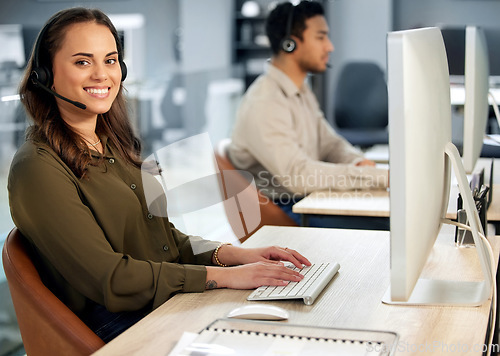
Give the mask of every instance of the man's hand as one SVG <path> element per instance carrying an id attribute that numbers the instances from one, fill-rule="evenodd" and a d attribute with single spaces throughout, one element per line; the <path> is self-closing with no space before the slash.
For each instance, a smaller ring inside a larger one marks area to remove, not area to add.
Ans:
<path id="1" fill-rule="evenodd" d="M 376 164 L 375 162 L 367 159 L 363 159 L 363 160 L 357 163 L 356 162 L 356 166 L 375 166 Z"/>

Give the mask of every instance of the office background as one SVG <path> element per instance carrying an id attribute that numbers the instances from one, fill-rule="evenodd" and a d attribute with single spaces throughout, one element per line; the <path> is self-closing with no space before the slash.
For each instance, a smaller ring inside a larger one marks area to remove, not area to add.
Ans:
<path id="1" fill-rule="evenodd" d="M 56 0 L 0 0 L 0 31 L 5 29 L 5 25 L 17 25 L 21 30 L 23 45 L 33 43 L 39 30 L 51 15 L 62 8 L 75 6 L 97 7 L 108 13 L 122 34 L 125 48 L 125 60 L 129 68 L 129 77 L 125 83 L 134 122 L 139 134 L 144 139 L 145 155 L 165 145 L 200 132 L 209 132 L 213 143 L 229 135 L 238 103 L 248 84 L 263 70 L 268 53 L 263 36 L 263 18 L 274 1 L 259 0 L 259 14 L 254 18 L 246 17 L 241 12 L 243 0 L 112 0 L 77 1 Z M 428 26 L 459 27 L 466 25 L 479 25 L 487 31 L 489 48 L 494 59 L 490 65 L 496 76 L 500 76 L 500 25 L 497 18 L 500 13 L 500 0 L 323 0 L 335 50 L 330 59 L 332 66 L 325 74 L 312 76 L 310 80 L 328 120 L 335 126 L 334 107 L 337 80 L 344 64 L 354 61 L 371 61 L 386 70 L 386 35 L 388 31 Z M 0 246 L 13 225 L 8 210 L 6 177 L 12 156 L 21 142 L 26 120 L 15 96 L 22 66 L 13 65 L 5 46 L 0 42 L 0 94 Z M 6 355 L 19 350 L 20 337 L 15 328 L 15 318 L 10 303 L 3 270 L 0 268 L 0 355 Z M 11 44 L 12 36 L 5 40 Z"/>

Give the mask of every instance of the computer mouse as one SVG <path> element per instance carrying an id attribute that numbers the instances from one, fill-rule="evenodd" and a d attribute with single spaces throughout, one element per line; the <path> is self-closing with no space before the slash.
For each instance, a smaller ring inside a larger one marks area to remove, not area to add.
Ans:
<path id="1" fill-rule="evenodd" d="M 270 305 L 260 303 L 258 304 L 250 304 L 234 309 L 228 313 L 227 317 L 230 318 L 248 319 L 257 320 L 285 320 L 289 318 L 289 313 L 285 309 L 278 307 Z"/>

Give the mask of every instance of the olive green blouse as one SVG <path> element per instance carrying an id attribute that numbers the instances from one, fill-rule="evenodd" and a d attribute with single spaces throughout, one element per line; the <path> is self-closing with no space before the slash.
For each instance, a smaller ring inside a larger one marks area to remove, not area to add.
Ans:
<path id="1" fill-rule="evenodd" d="M 89 167 L 87 178 L 78 179 L 50 147 L 43 143 L 27 141 L 16 153 L 11 166 L 8 182 L 10 208 L 14 223 L 33 246 L 37 258 L 38 268 L 44 280 L 70 308 L 77 312 L 83 312 L 91 301 L 104 305 L 110 312 L 127 311 L 157 307 L 178 292 L 201 292 L 205 289 L 206 273 L 205 265 L 211 264 L 212 253 L 219 243 L 180 233 L 165 217 L 155 216 L 149 212 L 145 197 L 140 169 L 124 161 L 110 143 L 103 139 L 105 150 L 103 161 L 94 156 L 97 165 Z M 193 253 L 194 245 L 206 252 L 198 254 Z"/>

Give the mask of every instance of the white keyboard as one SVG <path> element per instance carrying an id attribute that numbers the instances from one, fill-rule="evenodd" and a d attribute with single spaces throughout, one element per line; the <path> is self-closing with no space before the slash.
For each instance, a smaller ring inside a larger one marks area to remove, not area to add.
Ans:
<path id="1" fill-rule="evenodd" d="M 307 306 L 313 304 L 317 297 L 338 271 L 341 266 L 337 263 L 322 263 L 318 264 L 313 264 L 310 266 L 306 266 L 301 269 L 297 268 L 292 264 L 288 267 L 299 272 L 305 276 L 300 282 L 291 282 L 286 286 L 262 286 L 253 291 L 246 299 L 250 301 L 267 300 L 302 299 Z"/>

